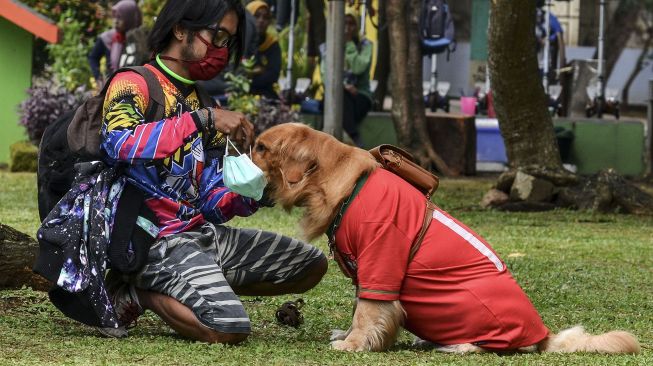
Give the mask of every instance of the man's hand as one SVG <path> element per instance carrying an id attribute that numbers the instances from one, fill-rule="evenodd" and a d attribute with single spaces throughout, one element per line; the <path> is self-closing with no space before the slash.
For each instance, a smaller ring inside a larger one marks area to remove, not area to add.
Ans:
<path id="1" fill-rule="evenodd" d="M 218 108 L 215 108 L 213 113 L 214 119 L 213 123 L 216 130 L 230 136 L 230 139 L 241 144 L 243 148 L 249 148 L 253 142 L 254 136 L 254 128 L 252 123 L 248 121 L 242 113 L 230 111 Z"/>

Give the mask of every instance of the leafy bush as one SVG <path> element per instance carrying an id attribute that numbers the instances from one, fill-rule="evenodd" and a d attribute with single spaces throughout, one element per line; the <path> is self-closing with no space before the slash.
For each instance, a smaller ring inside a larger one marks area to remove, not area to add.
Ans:
<path id="1" fill-rule="evenodd" d="M 143 24 L 147 26 L 148 29 L 151 29 L 153 25 L 156 18 L 160 12 L 165 2 L 164 0 L 139 0 L 139 6 L 143 15 Z"/>
<path id="2" fill-rule="evenodd" d="M 64 13 L 69 12 L 67 16 L 79 22 L 82 25 L 80 29 L 82 38 L 87 41 L 95 38 L 97 34 L 110 27 L 110 22 L 108 10 L 108 0 L 92 1 L 66 0 L 21 0 L 21 2 L 43 15 L 58 23 Z"/>
<path id="3" fill-rule="evenodd" d="M 82 36 L 83 30 L 83 24 L 73 17 L 74 14 L 72 10 L 68 10 L 62 14 L 58 26 L 62 30 L 63 38 L 60 43 L 49 45 L 48 48 L 51 57 L 54 61 L 52 68 L 55 75 L 62 84 L 70 91 L 72 91 L 81 86 L 90 87 L 91 72 L 88 60 L 88 55 L 92 46 L 90 42 L 84 40 Z"/>
<path id="4" fill-rule="evenodd" d="M 299 121 L 299 115 L 288 106 L 281 103 L 280 101 L 263 98 L 257 95 L 253 95 L 249 93 L 251 84 L 251 80 L 246 76 L 254 65 L 254 58 L 241 62 L 241 72 L 233 73 L 229 72 L 224 75 L 229 85 L 228 108 L 234 111 L 238 111 L 245 114 L 249 120 L 253 122 L 255 128 L 255 132 L 259 133 L 277 124 L 288 122 L 295 122 Z"/>
<path id="5" fill-rule="evenodd" d="M 304 77 L 311 77 L 309 67 L 308 59 L 305 48 L 308 36 L 306 25 L 309 17 L 308 13 L 303 6 L 300 6 L 298 18 L 294 28 L 293 63 L 291 73 L 291 82 L 294 87 L 297 78 Z M 278 32 L 279 44 L 282 51 L 282 77 L 286 79 L 290 30 L 289 25 Z"/>
<path id="6" fill-rule="evenodd" d="M 278 100 L 260 99 L 258 103 L 258 114 L 252 119 L 255 128 L 255 132 L 258 134 L 269 128 L 282 123 L 293 122 L 300 122 L 299 116 L 297 112 L 287 105 L 282 103 Z"/>
<path id="7" fill-rule="evenodd" d="M 75 35 L 81 38 L 83 44 L 88 44 L 94 41 L 99 33 L 111 27 L 110 13 L 108 12 L 110 0 L 104 0 L 83 1 L 75 0 L 22 0 L 20 1 L 43 15 L 58 23 L 60 22 L 64 13 L 69 12 L 67 17 L 79 22 L 80 26 Z M 53 57 L 49 51 L 47 43 L 41 39 L 36 39 L 34 44 L 33 61 L 33 74 L 38 74 L 42 72 L 46 65 L 53 63 Z M 64 37 L 68 31 L 64 29 Z"/>
<path id="8" fill-rule="evenodd" d="M 83 88 L 79 88 L 72 93 L 62 86 L 54 78 L 45 76 L 33 79 L 32 86 L 27 91 L 28 97 L 19 105 L 19 113 L 21 116 L 19 124 L 25 127 L 29 138 L 32 143 L 38 144 L 46 127 L 57 119 L 67 111 L 77 108 L 90 94 Z"/>
<path id="9" fill-rule="evenodd" d="M 224 75 L 228 85 L 229 85 L 227 89 L 228 95 L 228 106 L 230 110 L 238 111 L 251 116 L 257 114 L 257 105 L 259 97 L 250 94 L 251 81 L 247 76 L 254 66 L 254 59 L 250 58 L 241 62 L 239 70 L 232 72 L 228 72 Z"/>

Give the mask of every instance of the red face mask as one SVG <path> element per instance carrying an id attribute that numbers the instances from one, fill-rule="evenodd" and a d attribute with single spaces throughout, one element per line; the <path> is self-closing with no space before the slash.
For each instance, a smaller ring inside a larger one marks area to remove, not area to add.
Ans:
<path id="1" fill-rule="evenodd" d="M 165 56 L 161 56 L 162 59 L 185 62 L 188 66 L 189 78 L 192 80 L 210 80 L 217 76 L 227 65 L 229 61 L 229 51 L 227 47 L 216 47 L 207 41 L 200 35 L 196 32 L 196 36 L 208 47 L 205 56 L 199 60 L 181 60 Z"/>

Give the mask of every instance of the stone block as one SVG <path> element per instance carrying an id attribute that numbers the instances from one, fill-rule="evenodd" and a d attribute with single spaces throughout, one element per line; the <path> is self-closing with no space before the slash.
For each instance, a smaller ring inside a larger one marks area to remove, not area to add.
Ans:
<path id="1" fill-rule="evenodd" d="M 509 201 L 510 197 L 504 192 L 500 190 L 496 189 L 490 189 L 484 196 L 481 202 L 480 201 L 480 206 L 484 208 L 493 207 L 497 207 Z"/>
<path id="2" fill-rule="evenodd" d="M 512 200 L 532 202 L 549 202 L 553 195 L 555 186 L 546 180 L 537 178 L 522 172 L 518 171 L 516 175 L 510 191 L 510 197 Z"/>

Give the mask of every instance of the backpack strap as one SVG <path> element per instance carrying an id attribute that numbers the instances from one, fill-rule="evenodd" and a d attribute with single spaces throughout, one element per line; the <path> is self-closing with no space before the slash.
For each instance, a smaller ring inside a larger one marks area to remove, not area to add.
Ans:
<path id="1" fill-rule="evenodd" d="M 214 98 L 209 95 L 205 88 L 204 88 L 200 85 L 196 83 L 195 86 L 196 91 L 201 107 L 215 107 L 218 105 Z"/>
<path id="2" fill-rule="evenodd" d="M 416 254 L 421 245 L 427 230 L 432 220 L 435 209 L 435 204 L 427 198 L 426 205 L 426 209 L 423 221 L 422 226 L 417 236 L 411 245 L 408 259 L 408 263 L 410 263 Z"/>
<path id="3" fill-rule="evenodd" d="M 154 73 L 145 66 L 131 66 L 119 69 L 116 73 L 123 71 L 132 71 L 137 73 L 143 77 L 146 83 L 148 89 L 149 99 L 147 111 L 145 111 L 145 122 L 157 121 L 164 118 L 165 102 L 165 96 L 160 82 Z"/>
<path id="4" fill-rule="evenodd" d="M 143 229 L 137 225 L 137 221 L 140 216 L 152 222 L 157 222 L 156 216 L 147 206 L 144 201 L 145 197 L 144 192 L 127 182 L 118 204 L 118 208 L 115 219 L 114 228 L 111 235 L 110 245 L 107 252 L 112 268 L 124 274 L 135 273 L 143 267 L 147 259 L 149 249 L 155 239 Z M 143 77 L 147 85 L 149 97 L 148 106 L 144 117 L 146 122 L 158 121 L 164 118 L 165 104 L 165 96 L 160 82 L 154 73 L 145 66 L 132 66 L 119 69 L 114 74 L 124 71 L 134 71 Z"/>

